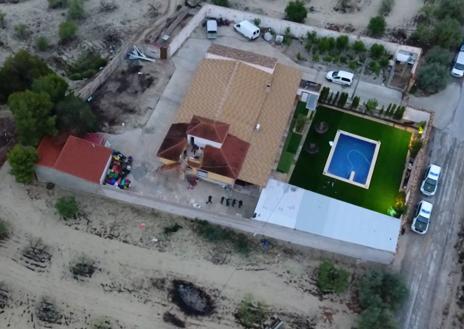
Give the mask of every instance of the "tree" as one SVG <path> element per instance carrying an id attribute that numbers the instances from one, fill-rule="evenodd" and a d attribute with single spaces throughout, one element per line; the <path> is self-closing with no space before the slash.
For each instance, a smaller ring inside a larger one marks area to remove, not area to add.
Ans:
<path id="1" fill-rule="evenodd" d="M 358 329 L 396 329 L 397 326 L 392 313 L 389 309 L 373 306 L 371 306 L 362 312 L 359 320 L 359 324 Z"/>
<path id="2" fill-rule="evenodd" d="M 342 50 L 346 49 L 347 48 L 349 44 L 349 40 L 348 36 L 344 35 L 342 35 L 336 38 L 336 45 L 337 49 Z"/>
<path id="3" fill-rule="evenodd" d="M 59 37 L 61 42 L 64 43 L 68 42 L 75 38 L 78 29 L 76 24 L 72 21 L 68 20 L 63 22 L 59 25 Z"/>
<path id="4" fill-rule="evenodd" d="M 360 98 L 359 96 L 355 96 L 353 99 L 351 107 L 354 111 L 355 110 L 358 108 L 360 102 Z"/>
<path id="5" fill-rule="evenodd" d="M 378 105 L 378 101 L 375 99 L 370 99 L 366 102 L 365 107 L 366 105 L 366 110 L 367 112 L 371 112 L 375 110 L 376 109 Z"/>
<path id="6" fill-rule="evenodd" d="M 78 97 L 73 95 L 67 96 L 61 101 L 56 104 L 55 109 L 57 117 L 57 126 L 60 131 L 64 131 L 79 135 L 96 130 L 97 126 L 97 120 L 89 105 Z"/>
<path id="7" fill-rule="evenodd" d="M 395 274 L 373 270 L 365 274 L 361 279 L 359 285 L 359 301 L 361 308 L 366 309 L 373 306 L 382 307 L 387 307 L 395 311 L 404 301 L 408 292 L 404 282 Z"/>
<path id="8" fill-rule="evenodd" d="M 454 48 L 458 46 L 462 38 L 461 31 L 461 26 L 458 20 L 449 17 L 438 21 L 436 25 L 433 33 L 434 37 L 434 44 L 437 44 L 444 48 L 450 49 Z"/>
<path id="9" fill-rule="evenodd" d="M 35 79 L 32 84 L 31 88 L 33 92 L 40 93 L 45 93 L 49 95 L 51 101 L 55 104 L 64 99 L 66 93 L 68 89 L 68 85 L 66 81 L 56 74 L 52 73 L 45 76 Z"/>
<path id="10" fill-rule="evenodd" d="M 349 274 L 345 269 L 335 267 L 333 263 L 327 260 L 325 260 L 320 264 L 317 275 L 317 285 L 319 289 L 322 293 L 336 293 L 338 294 L 343 292 L 347 289 L 348 285 Z"/>
<path id="11" fill-rule="evenodd" d="M 352 49 L 357 53 L 362 53 L 366 51 L 366 48 L 364 43 L 360 40 L 356 40 L 353 44 Z"/>
<path id="12" fill-rule="evenodd" d="M 444 19 L 449 17 L 458 20 L 462 25 L 464 22 L 464 9 L 462 1 L 452 0 L 440 0 L 438 4 L 435 9 L 435 16 L 439 19 Z"/>
<path id="13" fill-rule="evenodd" d="M 442 90 L 446 87 L 448 80 L 448 70 L 446 66 L 435 63 L 426 63 L 420 67 L 417 76 L 417 84 L 418 88 L 430 94 L 436 93 Z"/>
<path id="14" fill-rule="evenodd" d="M 85 16 L 84 5 L 83 0 L 68 0 L 68 17 L 69 19 L 78 20 L 83 19 Z"/>
<path id="15" fill-rule="evenodd" d="M 49 42 L 47 38 L 44 36 L 39 36 L 36 40 L 36 49 L 43 52 L 44 51 L 48 50 L 49 46 Z"/>
<path id="16" fill-rule="evenodd" d="M 288 20 L 300 23 L 304 22 L 307 16 L 307 10 L 305 7 L 304 3 L 300 0 L 296 0 L 294 1 L 290 1 L 287 6 L 285 10 L 286 16 L 285 18 Z"/>
<path id="17" fill-rule="evenodd" d="M 52 72 L 48 67 L 46 63 L 38 57 L 30 54 L 24 50 L 20 50 L 14 55 L 7 58 L 0 70 L 0 102 L 3 103 L 7 101 L 9 95 L 15 92 L 24 90 L 30 88 L 31 85 L 34 79 L 48 74 Z"/>
<path id="18" fill-rule="evenodd" d="M 386 51 L 383 45 L 375 43 L 375 44 L 372 45 L 370 49 L 370 56 L 374 59 L 378 59 L 385 55 Z"/>
<path id="19" fill-rule="evenodd" d="M 343 106 L 345 106 L 348 99 L 348 93 L 344 92 L 342 92 L 338 102 L 337 105 L 338 107 L 343 108 L 345 107 Z"/>
<path id="20" fill-rule="evenodd" d="M 65 220 L 71 218 L 76 218 L 79 212 L 79 206 L 77 202 L 73 196 L 68 196 L 70 197 L 63 197 L 59 198 L 55 204 L 55 207 L 59 215 Z"/>
<path id="21" fill-rule="evenodd" d="M 449 64 L 452 57 L 452 53 L 448 50 L 440 47 L 439 46 L 435 46 L 428 51 L 425 56 L 425 62 L 428 63 L 437 63 L 443 65 L 447 65 Z"/>
<path id="22" fill-rule="evenodd" d="M 28 184 L 32 182 L 34 177 L 34 165 L 38 160 L 38 156 L 36 151 L 34 147 L 30 146 L 24 146 L 20 144 L 16 144 L 8 153 L 8 160 L 11 167 L 11 173 L 15 178 L 18 183 Z"/>
<path id="23" fill-rule="evenodd" d="M 376 37 L 380 37 L 385 33 L 386 27 L 386 22 L 384 17 L 382 16 L 375 16 L 370 19 L 367 29 L 368 29 L 368 34 L 371 36 Z"/>
<path id="24" fill-rule="evenodd" d="M 9 107 L 15 117 L 16 127 L 18 133 L 19 141 L 25 145 L 37 145 L 42 137 L 46 135 L 52 135 L 56 133 L 55 124 L 55 118 L 52 114 L 53 103 L 50 101 L 50 97 L 44 93 L 35 93 L 31 91 L 26 91 L 22 92 L 18 92 L 10 95 L 8 102 Z"/>

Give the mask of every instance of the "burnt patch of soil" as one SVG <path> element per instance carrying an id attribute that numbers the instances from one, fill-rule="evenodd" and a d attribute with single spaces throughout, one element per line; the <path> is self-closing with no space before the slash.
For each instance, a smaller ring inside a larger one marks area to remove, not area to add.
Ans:
<path id="1" fill-rule="evenodd" d="M 196 286 L 192 283 L 187 281 L 179 280 L 173 280 L 173 287 L 171 291 L 172 300 L 185 314 L 190 315 L 204 316 L 209 315 L 214 311 L 214 304 L 210 295 L 208 294 L 202 289 Z"/>
<path id="2" fill-rule="evenodd" d="M 37 318 L 41 321 L 46 323 L 53 324 L 61 324 L 63 317 L 63 316 L 58 310 L 58 309 L 54 303 L 45 298 L 43 298 L 39 303 L 37 306 L 36 311 Z"/>
<path id="3" fill-rule="evenodd" d="M 70 266 L 70 270 L 73 275 L 74 279 L 78 280 L 81 278 L 91 278 L 92 276 L 98 269 L 94 260 L 89 259 L 85 257 L 82 257 Z"/>
<path id="4" fill-rule="evenodd" d="M 52 258 L 52 254 L 50 252 L 48 246 L 44 245 L 41 239 L 34 239 L 30 241 L 29 246 L 25 248 L 22 252 L 21 256 L 21 260 L 24 266 L 29 269 L 36 272 L 44 272 L 48 267 Z"/>
<path id="5" fill-rule="evenodd" d="M 6 308 L 8 304 L 9 300 L 9 292 L 6 286 L 5 285 L 0 283 L 0 314 L 4 312 L 2 310 Z"/>
<path id="6" fill-rule="evenodd" d="M 178 316 L 170 312 L 165 312 L 163 315 L 163 321 L 171 324 L 179 328 L 185 328 L 186 326 L 185 321 L 181 320 Z"/>

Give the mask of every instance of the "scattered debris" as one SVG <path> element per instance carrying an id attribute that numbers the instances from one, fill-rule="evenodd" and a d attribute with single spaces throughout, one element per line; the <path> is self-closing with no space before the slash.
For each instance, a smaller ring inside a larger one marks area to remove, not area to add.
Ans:
<path id="1" fill-rule="evenodd" d="M 203 316 L 211 314 L 214 310 L 214 306 L 211 297 L 203 290 L 196 286 L 192 283 L 186 281 L 180 280 L 174 280 L 173 283 L 172 297 L 173 301 L 185 314 L 190 315 L 198 315 Z"/>
<path id="2" fill-rule="evenodd" d="M 38 318 L 40 321 L 52 324 L 61 324 L 61 320 L 64 316 L 58 311 L 56 306 L 46 298 L 42 298 L 41 302 L 38 305 L 36 310 L 36 314 Z"/>
<path id="3" fill-rule="evenodd" d="M 179 328 L 186 328 L 185 321 L 184 321 L 180 319 L 174 314 L 170 312 L 165 312 L 163 315 L 163 321 L 169 323 L 170 323 Z"/>
<path id="4" fill-rule="evenodd" d="M 140 50 L 135 44 L 133 47 L 133 50 L 128 53 L 128 58 L 131 60 L 142 60 L 151 62 L 155 62 L 155 59 L 149 57 L 145 55 L 145 53 Z"/>

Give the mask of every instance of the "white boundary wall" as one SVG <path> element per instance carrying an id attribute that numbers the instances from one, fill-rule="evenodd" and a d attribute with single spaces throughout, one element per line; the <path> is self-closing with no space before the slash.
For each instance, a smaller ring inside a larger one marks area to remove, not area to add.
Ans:
<path id="1" fill-rule="evenodd" d="M 413 67 L 412 72 L 415 72 L 416 67 L 422 52 L 422 48 L 407 46 L 368 37 L 345 33 L 342 33 L 321 28 L 257 14 L 251 13 L 214 5 L 206 4 L 200 10 L 188 23 L 173 39 L 169 46 L 169 56 L 173 56 L 194 30 L 206 17 L 210 17 L 227 19 L 233 22 L 238 22 L 244 20 L 248 20 L 253 21 L 256 17 L 261 21 L 260 25 L 264 27 L 269 27 L 279 34 L 284 34 L 286 29 L 290 28 L 291 33 L 297 38 L 301 38 L 305 37 L 307 33 L 316 32 L 319 36 L 337 37 L 341 35 L 347 35 L 352 43 L 357 40 L 363 41 L 369 47 L 376 43 L 381 44 L 386 48 L 386 50 L 393 54 L 400 50 L 411 52 L 417 54 L 417 58 L 416 63 Z"/>

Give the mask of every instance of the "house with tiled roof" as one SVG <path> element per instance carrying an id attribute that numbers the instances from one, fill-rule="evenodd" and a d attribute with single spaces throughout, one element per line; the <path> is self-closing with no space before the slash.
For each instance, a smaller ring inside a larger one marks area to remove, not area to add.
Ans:
<path id="1" fill-rule="evenodd" d="M 53 182 L 65 186 L 73 186 L 82 190 L 89 191 L 95 191 L 97 187 L 103 183 L 107 170 L 110 164 L 112 153 L 112 149 L 105 146 L 105 140 L 101 135 L 95 134 L 91 134 L 82 138 L 70 135 L 63 135 L 54 137 L 48 136 L 42 139 L 37 150 L 39 159 L 36 165 L 36 173 L 39 180 L 46 183 Z"/>
<path id="2" fill-rule="evenodd" d="M 177 163 L 184 164 L 186 172 L 200 178 L 226 185 L 232 185 L 239 183 L 264 186 L 276 164 L 283 141 L 283 137 L 288 126 L 294 109 L 302 73 L 294 68 L 279 63 L 273 58 L 223 46 L 212 45 L 206 56 L 199 65 L 189 89 L 165 138 L 157 152 L 158 157 L 166 165 Z"/>

